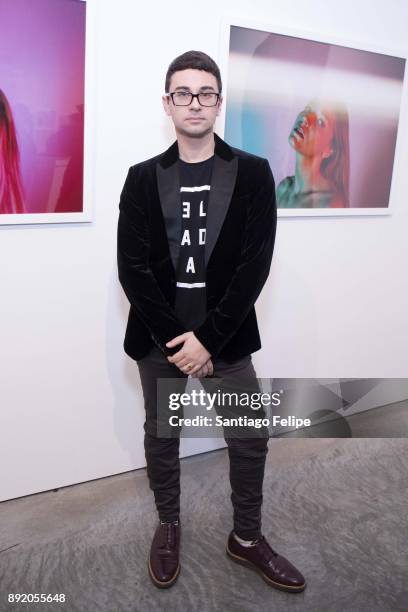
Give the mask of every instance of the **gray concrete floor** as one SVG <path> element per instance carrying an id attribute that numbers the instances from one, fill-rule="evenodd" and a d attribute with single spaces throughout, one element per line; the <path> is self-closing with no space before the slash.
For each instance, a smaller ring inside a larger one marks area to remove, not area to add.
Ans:
<path id="1" fill-rule="evenodd" d="M 95 612 L 193 611 L 254 612 L 266 610 L 304 612 L 384 612 L 408 610 L 407 536 L 408 440 L 385 439 L 270 439 L 264 489 L 263 530 L 272 546 L 298 566 L 307 578 L 308 586 L 302 594 L 286 594 L 270 587 L 255 573 L 230 561 L 225 554 L 226 537 L 232 526 L 227 453 L 224 449 L 182 460 L 182 525 L 181 574 L 175 586 L 168 590 L 157 590 L 147 576 L 146 561 L 157 519 L 145 469 L 0 503 L 0 610 Z M 66 593 L 66 604 L 7 604 L 9 592 L 30 593 Z"/>

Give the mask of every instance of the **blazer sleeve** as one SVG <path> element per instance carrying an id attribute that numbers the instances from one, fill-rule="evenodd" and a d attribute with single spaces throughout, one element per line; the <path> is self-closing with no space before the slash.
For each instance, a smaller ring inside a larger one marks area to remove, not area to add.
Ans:
<path id="1" fill-rule="evenodd" d="M 139 168 L 135 166 L 130 168 L 120 197 L 117 239 L 117 259 L 119 280 L 130 303 L 143 323 L 148 329 L 154 342 L 165 352 L 171 353 L 165 346 L 166 342 L 187 331 L 177 317 L 173 309 L 166 299 L 157 282 L 149 265 L 150 239 L 146 207 L 143 203 L 143 196 L 138 194 L 136 176 Z"/>
<path id="2" fill-rule="evenodd" d="M 265 283 L 269 273 L 275 240 L 277 217 L 275 189 L 275 184 L 268 160 L 262 159 L 258 169 L 258 174 L 255 178 L 256 191 L 251 199 L 247 215 L 244 240 L 239 263 L 224 295 L 215 308 L 208 312 L 206 319 L 194 332 L 196 336 L 210 353 L 212 357 L 216 357 L 222 348 L 238 329 L 255 303 Z"/>

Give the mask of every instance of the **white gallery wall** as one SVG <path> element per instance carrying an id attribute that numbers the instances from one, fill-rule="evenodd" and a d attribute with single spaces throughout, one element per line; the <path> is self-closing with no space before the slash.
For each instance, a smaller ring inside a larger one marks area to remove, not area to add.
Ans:
<path id="1" fill-rule="evenodd" d="M 363 45 L 393 46 L 407 52 L 408 3 L 402 0 L 385 3 L 379 0 L 295 0 L 254 0 L 249 4 L 243 0 L 208 1 L 194 6 L 186 0 L 170 3 L 139 3 L 132 0 L 96 0 L 93 25 L 95 58 L 93 120 L 93 223 L 84 224 L 9 226 L 0 227 L 0 501 L 131 470 L 145 465 L 143 442 L 144 403 L 136 364 L 124 354 L 122 345 L 129 306 L 116 277 L 116 231 L 119 195 L 129 166 L 167 148 L 175 137 L 160 104 L 166 69 L 172 58 L 189 49 L 203 50 L 219 61 L 220 20 L 225 13 L 352 40 Z M 279 218 L 272 271 L 257 306 L 264 349 L 253 356 L 259 377 L 408 377 L 408 291 L 407 287 L 408 237 L 408 96 L 405 90 L 401 116 L 398 171 L 393 184 L 394 207 L 392 216 L 362 217 Z M 222 441 L 183 440 L 183 456 L 218 446 Z"/>

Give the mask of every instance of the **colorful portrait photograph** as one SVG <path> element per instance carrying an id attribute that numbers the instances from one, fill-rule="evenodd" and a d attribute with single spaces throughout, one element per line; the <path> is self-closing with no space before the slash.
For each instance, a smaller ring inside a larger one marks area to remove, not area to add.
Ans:
<path id="1" fill-rule="evenodd" d="M 59 222 L 69 220 L 85 220 L 84 186 L 84 116 L 86 3 L 81 0 L 0 0 L 0 223 Z"/>
<path id="2" fill-rule="evenodd" d="M 224 49 L 227 76 L 224 137 L 232 145 L 268 159 L 275 176 L 278 211 L 280 215 L 315 215 L 390 214 L 391 210 L 393 175 L 396 171 L 398 128 L 406 59 L 397 55 L 331 42 L 296 35 L 241 25 L 231 21 L 225 24 Z"/>

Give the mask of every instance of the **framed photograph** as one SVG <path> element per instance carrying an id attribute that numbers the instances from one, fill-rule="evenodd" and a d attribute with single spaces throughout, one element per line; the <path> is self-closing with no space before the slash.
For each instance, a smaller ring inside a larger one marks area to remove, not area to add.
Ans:
<path id="1" fill-rule="evenodd" d="M 397 171 L 400 110 L 406 87 L 406 57 L 399 51 L 364 45 L 305 32 L 229 17 L 223 20 L 221 40 L 222 69 L 224 77 L 224 138 L 232 145 L 268 159 L 275 176 L 278 210 L 280 216 L 363 215 L 390 214 L 393 197 L 393 183 Z"/>
<path id="2" fill-rule="evenodd" d="M 90 29 L 87 25 L 90 3 L 82 0 L 0 0 L 0 224 L 86 222 L 91 220 L 90 182 L 92 157 L 90 113 L 92 105 L 93 77 L 90 37 Z"/>

